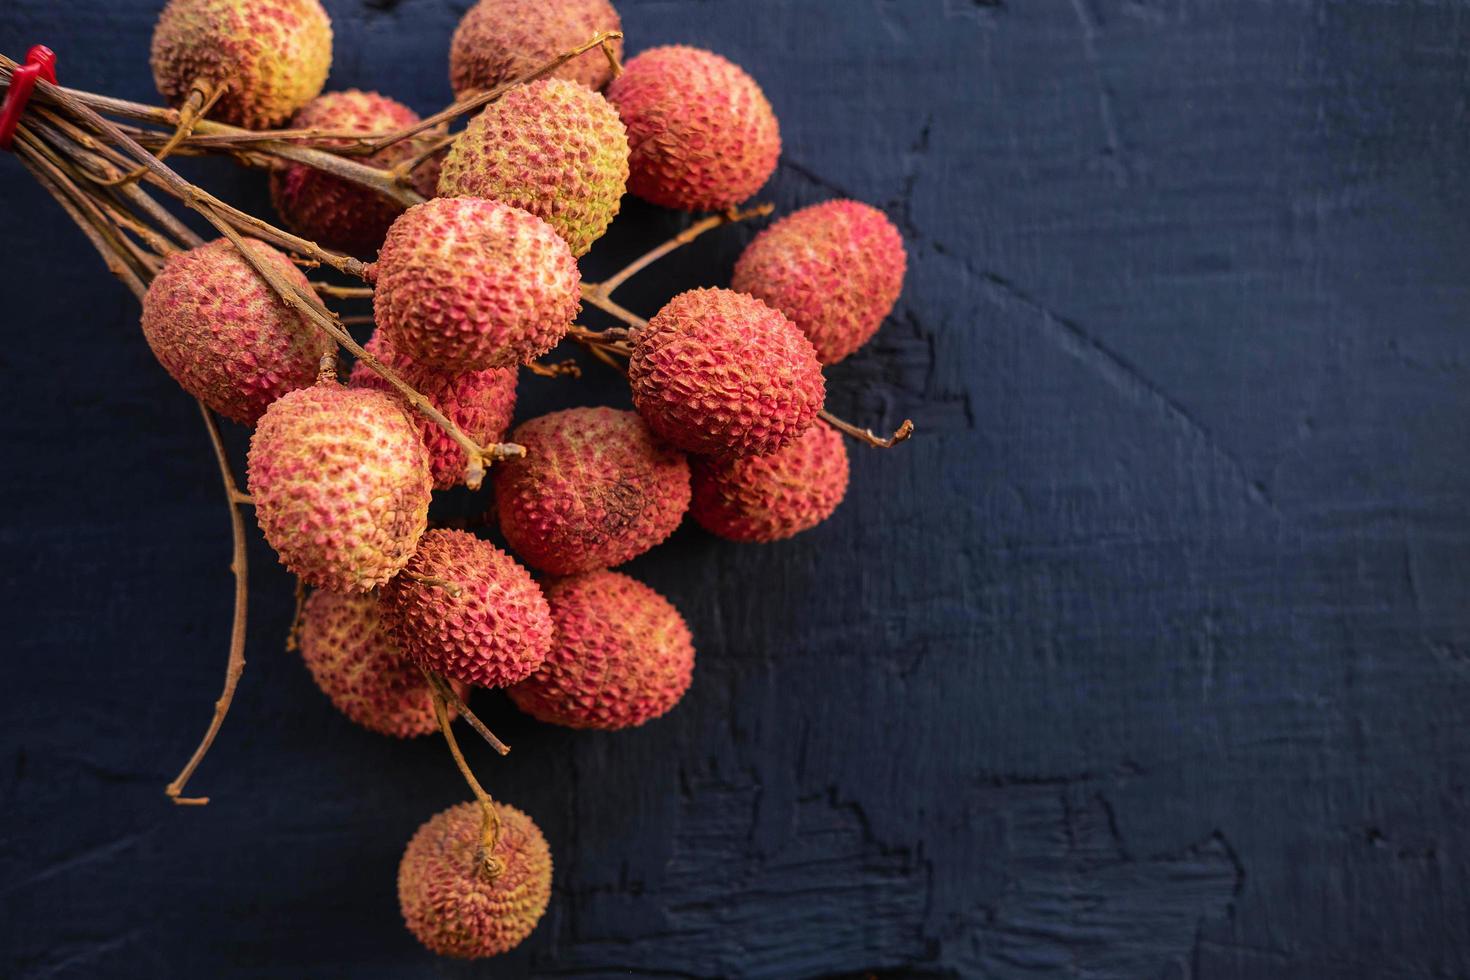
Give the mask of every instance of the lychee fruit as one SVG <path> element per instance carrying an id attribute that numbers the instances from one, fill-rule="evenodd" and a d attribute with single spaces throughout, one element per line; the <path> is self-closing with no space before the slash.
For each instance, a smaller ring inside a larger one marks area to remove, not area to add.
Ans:
<path id="1" fill-rule="evenodd" d="M 273 205 L 290 229 L 304 238 L 357 255 L 375 254 L 394 219 L 403 212 L 404 206 L 370 189 L 300 163 L 286 162 L 271 173 L 270 190 Z M 291 128 L 374 133 L 387 133 L 419 122 L 419 115 L 399 102 L 376 93 L 353 89 L 319 95 L 298 112 L 290 122 Z M 367 165 L 387 169 L 415 155 L 423 145 L 409 138 L 368 156 L 352 158 Z M 416 184 L 423 195 L 433 197 L 438 170 L 426 163 L 415 171 Z M 344 145 L 350 141 L 325 139 L 314 144 L 322 146 Z"/>
<path id="2" fill-rule="evenodd" d="M 775 169 L 781 146 L 778 122 L 760 86 L 741 68 L 717 54 L 697 48 L 676 45 L 648 49 L 628 62 L 622 75 L 612 81 L 606 94 L 626 124 L 630 149 L 628 191 L 654 204 L 685 210 L 720 210 L 739 204 L 760 190 Z"/>
<path id="3" fill-rule="evenodd" d="M 846 357 L 872 337 L 891 310 L 901 291 L 906 267 L 906 255 L 901 235 L 886 215 L 871 206 L 852 200 L 834 200 L 796 211 L 757 235 L 736 262 L 731 289 L 753 295 L 787 315 L 809 337 L 823 363 L 833 363 Z"/>
<path id="4" fill-rule="evenodd" d="M 395 348 L 425 366 L 455 372 L 512 366 L 533 360 L 560 341 L 580 308 L 580 273 L 566 242 L 547 223 L 524 210 L 496 201 L 467 197 L 435 199 L 410 208 L 394 222 L 370 272 L 375 281 L 374 308 L 378 328 Z"/>
<path id="5" fill-rule="evenodd" d="M 482 446 L 501 441 L 510 425 L 516 404 L 517 373 L 514 369 L 496 368 L 459 372 L 445 372 L 423 367 L 395 349 L 380 331 L 369 340 L 366 349 L 423 395 L 475 443 Z M 435 489 L 448 489 L 463 483 L 467 464 L 465 451 L 440 425 L 420 415 L 415 415 L 423 442 L 429 453 Z M 349 386 L 373 388 L 397 395 L 387 381 L 360 361 L 352 368 Z"/>
<path id="6" fill-rule="evenodd" d="M 211 120 L 256 129 L 280 125 L 322 90 L 332 59 L 332 31 L 330 21 L 319 0 L 169 0 L 160 14 L 152 37 L 151 64 L 158 91 L 174 106 L 182 104 L 197 85 L 224 86 L 224 93 L 208 113 Z"/>
<path id="7" fill-rule="evenodd" d="M 498 874 L 489 868 L 482 852 L 482 809 L 478 802 L 466 802 L 438 813 L 419 828 L 409 842 L 399 865 L 398 882 L 399 905 L 408 929 L 426 947 L 436 954 L 468 959 L 495 955 L 513 949 L 532 932 L 548 905 L 551 890 L 552 862 L 549 846 L 537 825 L 524 812 L 503 803 L 493 803 L 499 820 L 499 837 L 492 855 Z"/>
<path id="8" fill-rule="evenodd" d="M 533 567 L 555 574 L 567 574 L 621 564 L 661 543 L 678 526 L 690 502 L 689 465 L 684 455 L 659 443 L 636 413 L 601 407 L 568 409 L 535 418 L 517 427 L 511 440 L 526 447 L 527 456 L 496 466 L 494 484 L 500 529 L 514 552 Z"/>
<path id="9" fill-rule="evenodd" d="M 380 592 L 385 618 L 404 653 L 421 666 L 449 678 L 484 687 L 501 687 L 523 680 L 542 663 L 551 645 L 552 625 L 544 594 L 528 572 L 507 553 L 467 532 L 435 528 L 424 535 L 408 567 Z"/>
<path id="10" fill-rule="evenodd" d="M 811 342 L 784 315 L 750 296 L 724 289 L 694 289 L 675 296 L 646 325 L 635 330 L 628 375 L 634 404 L 653 432 L 676 447 L 704 455 L 723 457 L 768 454 L 793 440 L 811 424 L 825 401 L 825 383 Z"/>
<path id="11" fill-rule="evenodd" d="M 437 190 L 442 197 L 470 196 L 491 199 L 523 209 L 545 220 L 565 239 L 574 256 L 582 256 L 605 231 L 618 212 L 628 175 L 628 144 L 625 129 L 617 113 L 600 94 L 574 82 L 553 78 L 515 87 L 470 121 L 454 142 L 443 164 Z"/>
<path id="12" fill-rule="evenodd" d="M 769 542 L 788 538 L 827 519 L 844 498 L 849 478 L 849 463 L 843 436 L 826 424 L 813 424 L 796 440 L 772 454 L 729 459 L 696 458 L 692 462 L 693 496 L 690 513 L 701 526 L 720 537 L 741 542 Z"/>
<path id="13" fill-rule="evenodd" d="M 419 668 L 403 656 L 382 623 L 376 593 L 342 594 L 317 590 L 308 597 L 302 612 L 299 641 L 302 657 L 315 682 L 335 707 L 352 721 L 374 732 L 404 738 L 437 731 L 438 725 L 431 691 Z M 461 698 L 465 693 L 462 685 L 456 685 Z"/>
<path id="14" fill-rule="evenodd" d="M 623 573 L 596 571 L 552 582 L 546 591 L 557 633 L 549 655 L 539 670 L 507 691 L 518 707 L 539 720 L 574 728 L 593 729 L 621 729 L 636 726 L 666 713 L 681 699 L 691 683 L 695 655 L 690 632 L 680 613 L 660 593 Z"/>
<path id="15" fill-rule="evenodd" d="M 472 92 L 488 90 L 526 75 L 566 51 L 579 47 L 601 31 L 621 31 L 621 20 L 609 0 L 481 0 L 464 15 L 453 36 L 449 58 L 451 83 L 457 98 Z M 601 51 L 594 50 L 565 62 L 551 73 L 551 77 L 575 81 L 591 89 L 601 89 L 612 76 L 611 65 Z M 621 37 L 609 42 L 620 60 L 623 51 Z"/>
<path id="16" fill-rule="evenodd" d="M 347 388 L 329 381 L 289 393 L 269 406 L 251 438 L 248 462 L 248 483 L 261 531 L 287 567 L 307 583 L 334 592 L 364 592 L 384 584 L 409 561 L 426 526 L 431 492 L 428 457 L 414 422 L 398 400 L 380 391 Z"/>
<path id="17" fill-rule="evenodd" d="M 219 240 L 170 256 L 148 289 L 142 303 L 141 327 L 153 352 L 165 369 L 183 388 L 214 411 L 243 424 L 252 426 L 271 403 L 289 391 L 314 383 L 321 357 L 335 347 L 332 341 L 281 298 L 227 239 Z M 307 279 L 285 254 L 262 242 L 247 239 L 246 246 L 254 256 L 272 265 L 276 272 L 302 288 L 310 288 Z"/>

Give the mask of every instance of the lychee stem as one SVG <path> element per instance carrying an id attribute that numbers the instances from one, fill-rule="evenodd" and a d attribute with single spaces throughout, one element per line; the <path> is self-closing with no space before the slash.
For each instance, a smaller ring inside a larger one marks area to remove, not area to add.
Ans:
<path id="1" fill-rule="evenodd" d="M 612 315 L 635 329 L 647 326 L 647 321 L 616 303 L 605 295 L 596 284 L 583 283 L 581 289 L 583 299 L 592 305 Z"/>
<path id="2" fill-rule="evenodd" d="M 583 43 L 556 56 L 529 73 L 485 91 L 473 94 L 416 123 L 382 135 L 361 147 L 353 148 L 351 152 L 371 154 L 489 104 L 495 101 L 512 88 L 544 77 L 565 63 L 596 47 L 623 37 L 620 31 L 602 31 Z"/>
<path id="3" fill-rule="evenodd" d="M 189 95 L 178 111 L 178 121 L 174 131 L 154 154 L 160 160 L 164 159 L 192 133 L 197 123 L 203 119 L 227 89 L 228 85 L 205 81 L 196 81 L 190 88 Z M 101 182 L 104 187 L 113 187 L 131 183 L 147 174 L 147 168 L 139 166 L 127 173 Z"/>
<path id="4" fill-rule="evenodd" d="M 534 375 L 551 378 L 558 377 L 568 377 L 577 378 L 581 376 L 580 366 L 574 360 L 565 360 L 548 364 L 533 360 L 524 366 Z"/>
<path id="5" fill-rule="evenodd" d="M 210 724 L 195 751 L 178 775 L 164 790 L 177 805 L 202 805 L 210 802 L 208 797 L 186 797 L 182 795 L 184 788 L 211 747 L 229 711 L 235 691 L 245 666 L 244 654 L 248 614 L 248 561 L 245 537 L 245 522 L 235 499 L 240 496 L 218 428 L 211 412 L 200 402 L 199 407 L 214 450 L 230 507 L 233 555 L 231 565 L 235 580 L 234 607 L 230 644 L 223 690 L 215 705 Z"/>
<path id="6" fill-rule="evenodd" d="M 824 408 L 819 413 L 819 417 L 841 432 L 871 446 L 878 448 L 890 448 L 910 438 L 914 430 L 913 420 L 905 419 L 895 431 L 888 437 L 879 436 L 870 429 L 860 428 L 832 414 Z"/>
<path id="7" fill-rule="evenodd" d="M 320 282 L 312 282 L 313 289 L 319 294 L 335 298 L 347 299 L 370 298 L 374 295 L 373 287 L 342 287 Z"/>
<path id="8" fill-rule="evenodd" d="M 451 685 L 443 677 L 421 668 L 428 684 L 440 694 L 458 713 L 486 742 L 502 756 L 509 755 L 510 747 L 492 732 L 488 728 L 457 694 Z"/>
<path id="9" fill-rule="evenodd" d="M 452 730 L 445 699 L 442 693 L 431 682 L 430 691 L 438 724 L 452 756 L 462 775 L 482 809 L 481 845 L 479 851 L 480 870 L 492 882 L 504 871 L 503 862 L 493 855 L 499 841 L 500 827 L 499 816 L 491 799 L 477 780 L 465 759 Z"/>
<path id="10" fill-rule="evenodd" d="M 604 297 L 608 297 L 627 280 L 649 265 L 666 255 L 690 243 L 707 232 L 724 225 L 770 215 L 775 206 L 766 202 L 747 209 L 732 208 L 722 213 L 709 216 L 693 224 L 667 241 L 636 259 L 614 275 L 598 283 L 584 284 L 584 296 L 588 288 Z"/>

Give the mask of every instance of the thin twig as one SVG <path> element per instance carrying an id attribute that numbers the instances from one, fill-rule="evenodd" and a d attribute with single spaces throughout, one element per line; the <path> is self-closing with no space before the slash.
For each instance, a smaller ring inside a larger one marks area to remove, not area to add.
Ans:
<path id="1" fill-rule="evenodd" d="M 508 755 L 511 750 L 509 746 L 494 734 L 470 709 L 454 690 L 453 686 L 443 677 L 421 668 L 428 684 L 437 691 L 480 736 L 496 751 L 503 756 Z"/>
<path id="2" fill-rule="evenodd" d="M 818 415 L 829 424 L 845 434 L 876 448 L 890 448 L 910 438 L 914 430 L 914 422 L 906 418 L 891 435 L 886 437 L 879 436 L 870 429 L 860 428 L 841 419 L 823 408 Z"/>
<path id="3" fill-rule="evenodd" d="M 214 450 L 229 503 L 232 530 L 233 554 L 231 568 L 235 579 L 234 612 L 225 679 L 221 696 L 216 702 L 211 722 L 195 751 L 178 775 L 166 788 L 165 793 L 178 805 L 202 805 L 209 803 L 209 797 L 184 797 L 183 789 L 211 747 L 230 708 L 235 691 L 245 666 L 245 647 L 248 605 L 248 560 L 246 548 L 244 519 L 236 502 L 239 493 L 217 425 L 211 413 L 201 402 L 199 407 Z"/>
<path id="4" fill-rule="evenodd" d="M 774 209 L 774 204 L 764 203 L 745 210 L 732 208 L 720 214 L 712 215 L 695 223 L 659 246 L 642 255 L 617 273 L 599 283 L 588 284 L 605 299 L 627 280 L 660 258 L 690 243 L 707 232 L 724 225 L 770 215 Z"/>
<path id="5" fill-rule="evenodd" d="M 475 777 L 464 757 L 453 733 L 445 699 L 438 689 L 431 684 L 430 689 L 439 726 L 451 754 L 462 775 L 482 809 L 482 819 L 480 857 L 481 871 L 492 881 L 504 871 L 503 862 L 493 854 L 499 842 L 500 828 L 499 816 L 494 803 Z"/>

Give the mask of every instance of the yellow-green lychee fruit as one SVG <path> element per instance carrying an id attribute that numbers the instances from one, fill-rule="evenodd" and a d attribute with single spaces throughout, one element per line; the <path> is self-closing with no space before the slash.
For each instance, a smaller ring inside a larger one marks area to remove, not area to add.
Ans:
<path id="1" fill-rule="evenodd" d="M 332 30 L 328 15 L 318 0 L 169 0 L 157 20 L 152 40 L 151 63 L 158 91 L 173 105 L 180 105 L 199 86 L 223 86 L 225 91 L 208 113 L 211 120 L 256 129 L 278 126 L 322 91 L 332 60 Z"/>
<path id="2" fill-rule="evenodd" d="M 490 198 L 525 210 L 547 221 L 566 241 L 575 257 L 586 253 L 616 216 L 628 177 L 629 147 L 625 128 L 616 111 L 600 94 L 574 82 L 551 78 L 513 88 L 469 122 L 452 146 L 442 166 L 438 187 L 440 196 Z"/>

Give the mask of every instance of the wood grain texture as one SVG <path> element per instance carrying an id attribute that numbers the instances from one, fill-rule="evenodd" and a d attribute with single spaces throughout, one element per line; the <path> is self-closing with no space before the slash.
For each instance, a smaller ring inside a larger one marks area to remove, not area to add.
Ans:
<path id="1" fill-rule="evenodd" d="M 670 41 L 710 46 L 746 66 L 764 85 L 783 124 L 784 161 L 764 196 L 786 209 L 843 194 L 883 206 L 905 232 L 912 265 L 900 306 L 870 347 L 829 371 L 833 409 L 868 423 L 916 419 L 920 436 L 887 456 L 854 447 L 852 495 L 829 523 L 784 545 L 737 548 L 688 527 L 629 571 L 668 594 L 690 619 L 700 654 L 692 693 L 669 718 L 628 734 L 576 734 L 534 725 L 495 695 L 478 703 L 515 752 L 471 751 L 491 791 L 536 816 L 557 859 L 553 910 L 523 949 L 494 964 L 448 965 L 423 954 L 399 924 L 392 880 L 402 846 L 419 822 L 464 794 L 438 743 L 388 743 L 338 718 L 282 646 L 292 587 L 256 535 L 250 663 L 231 720 L 193 787 L 215 800 L 205 809 L 170 809 L 161 790 L 205 722 L 224 656 L 230 602 L 226 520 L 195 409 L 155 364 L 137 329 L 137 307 L 14 162 L 0 159 L 7 318 L 0 502 L 8 671 L 0 696 L 0 974 L 8 976 L 819 976 L 857 974 L 1040 978 L 1470 977 L 1470 725 L 1470 6 L 1458 0 L 620 0 L 631 51 Z M 466 0 L 326 0 L 338 33 L 332 86 L 378 87 L 424 111 L 449 99 L 444 52 Z M 44 41 L 59 51 L 64 81 L 150 100 L 146 55 L 153 0 L 9 0 L 0 21 L 0 50 Z M 626 304 L 645 315 L 685 286 L 723 284 L 751 228 L 711 234 L 627 288 Z M 680 218 L 635 204 L 584 265 L 593 278 L 678 228 Z M 627 404 L 613 377 L 589 368 L 590 387 L 527 379 L 521 414 L 594 401 Z M 262 178 L 213 163 L 190 171 L 244 206 L 267 209 Z"/>

